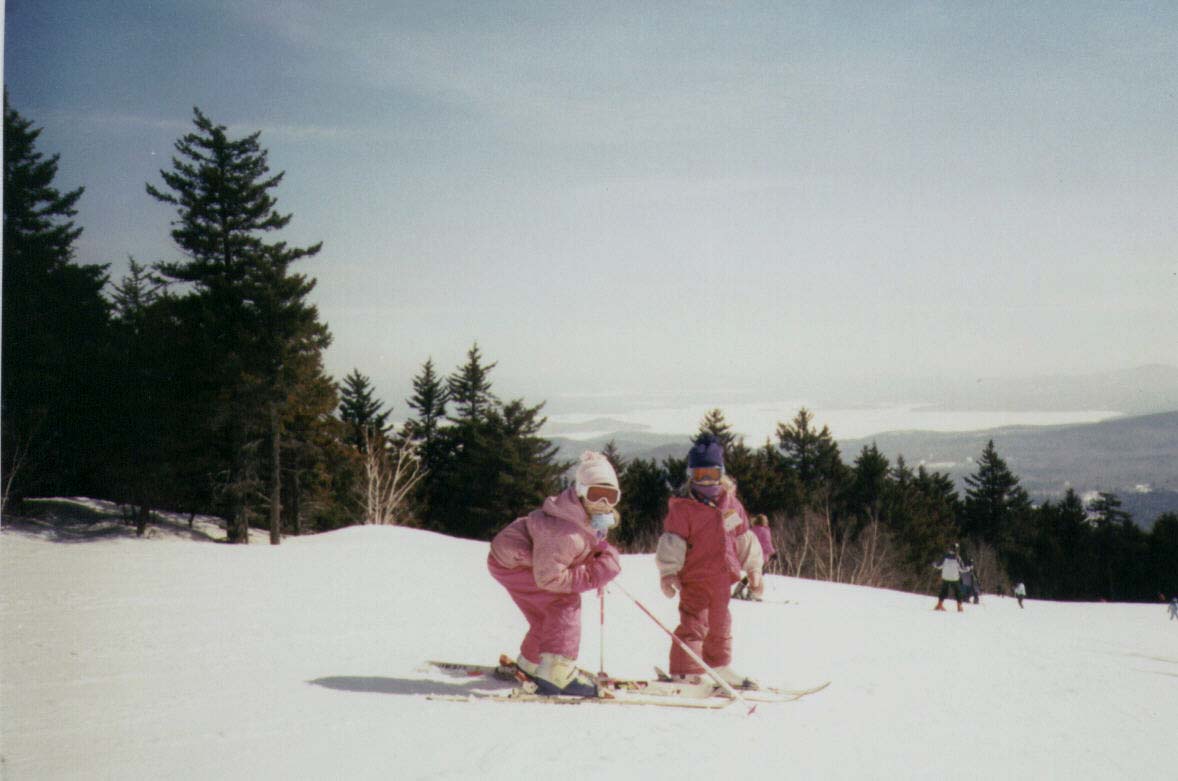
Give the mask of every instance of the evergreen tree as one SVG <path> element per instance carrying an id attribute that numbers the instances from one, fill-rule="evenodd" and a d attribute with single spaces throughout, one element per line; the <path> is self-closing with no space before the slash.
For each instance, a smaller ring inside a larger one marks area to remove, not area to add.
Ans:
<path id="1" fill-rule="evenodd" d="M 298 373 L 331 342 L 326 326 L 319 322 L 317 309 L 305 301 L 315 281 L 289 271 L 294 262 L 317 254 L 321 245 L 301 248 L 264 240 L 266 234 L 287 227 L 292 215 L 278 213 L 272 191 L 280 185 L 284 174 L 269 175 L 268 152 L 260 147 L 257 133 L 235 140 L 194 107 L 194 131 L 177 140 L 171 171 L 160 171 L 166 190 L 147 184 L 149 195 L 178 209 L 171 236 L 187 259 L 157 265 L 165 278 L 192 285 L 191 326 L 208 335 L 201 346 L 205 364 L 220 391 L 212 406 L 210 422 L 227 458 L 223 483 L 230 542 L 248 542 L 248 500 L 263 480 L 259 471 L 266 467 L 271 543 L 280 542 L 281 446 L 283 411 L 299 381 Z"/>
<path id="2" fill-rule="evenodd" d="M 1156 519 L 1150 532 L 1148 542 L 1148 568 L 1150 587 L 1170 599 L 1178 595 L 1178 513 L 1170 512 L 1161 515 Z"/>
<path id="3" fill-rule="evenodd" d="M 537 435 L 545 420 L 538 415 L 542 405 L 528 407 L 519 399 L 504 406 L 484 408 L 481 419 L 444 427 L 438 433 L 439 456 L 434 468 L 425 478 L 425 519 L 428 526 L 442 532 L 473 539 L 488 539 L 506 524 L 540 505 L 545 497 L 559 491 L 561 476 L 572 464 L 556 461 L 556 447 Z"/>
<path id="4" fill-rule="evenodd" d="M 387 419 L 391 410 L 383 410 L 384 404 L 373 397 L 373 390 L 369 378 L 354 368 L 345 378 L 340 391 L 339 415 L 341 419 L 348 427 L 348 433 L 345 441 L 360 452 L 366 451 L 366 441 L 384 442 L 388 433 Z"/>
<path id="5" fill-rule="evenodd" d="M 1057 542 L 1060 562 L 1059 597 L 1072 599 L 1095 598 L 1098 592 L 1093 588 L 1094 574 L 1099 567 L 1092 536 L 1092 528 L 1082 501 L 1072 488 L 1068 488 L 1062 501 L 1057 505 L 1054 522 L 1049 532 Z"/>
<path id="6" fill-rule="evenodd" d="M 617 447 L 615 440 L 611 438 L 603 448 L 602 453 L 606 458 L 614 469 L 616 474 L 620 477 L 626 466 L 626 461 L 622 456 Z"/>
<path id="7" fill-rule="evenodd" d="M 967 487 L 963 510 L 965 532 L 992 544 L 1002 553 L 1009 553 L 1015 540 L 1016 528 L 1030 508 L 1029 498 L 1016 477 L 996 451 L 993 440 L 989 440 L 981 456 L 977 472 L 964 478 Z"/>
<path id="8" fill-rule="evenodd" d="M 144 320 L 152 305 L 158 302 L 168 286 L 152 269 L 139 264 L 132 256 L 129 260 L 129 272 L 120 282 L 114 285 L 111 296 L 115 317 L 132 327 L 136 332 L 141 332 Z"/>
<path id="9" fill-rule="evenodd" d="M 512 517 L 504 518 L 500 509 L 493 508 L 494 516 L 499 529 L 522 511 L 516 508 L 529 509 L 540 505 L 544 499 L 560 490 L 562 476 L 572 467 L 574 462 L 557 460 L 558 448 L 538 434 L 547 420 L 540 415 L 544 402 L 530 407 L 522 399 L 515 399 L 500 407 L 492 417 L 493 428 L 499 435 L 501 442 L 500 452 L 510 454 L 505 468 L 500 470 L 497 477 L 498 489 L 496 493 L 500 506 Z"/>
<path id="10" fill-rule="evenodd" d="M 708 411 L 700 422 L 698 434 L 711 434 L 720 441 L 726 453 L 733 444 L 736 438 L 721 409 L 715 408 Z"/>
<path id="11" fill-rule="evenodd" d="M 448 391 L 458 410 L 454 423 L 437 428 L 431 465 L 422 482 L 420 513 L 427 527 L 468 538 L 488 539 L 507 523 L 540 505 L 544 498 L 560 490 L 561 476 L 572 464 L 556 460 L 557 448 L 538 434 L 546 420 L 539 415 L 543 405 L 527 406 L 521 398 L 502 405 L 492 393 L 488 373 L 495 364 L 484 366 L 476 344 L 468 353 L 468 362 L 451 376 Z"/>
<path id="12" fill-rule="evenodd" d="M 667 481 L 669 489 L 674 492 L 680 492 L 687 481 L 687 461 L 686 457 L 680 458 L 669 456 L 663 460 L 661 467 Z"/>
<path id="13" fill-rule="evenodd" d="M 476 342 L 467 353 L 467 363 L 455 371 L 448 380 L 448 396 L 456 410 L 455 422 L 468 422 L 481 420 L 484 414 L 498 402 L 491 392 L 489 373 L 496 366 L 495 362 L 485 367 L 482 363 L 482 357 Z"/>
<path id="14" fill-rule="evenodd" d="M 795 518 L 802 510 L 802 489 L 795 472 L 787 463 L 785 457 L 767 438 L 765 444 L 750 455 L 748 467 L 741 467 L 742 473 L 739 479 L 739 492 L 742 501 L 750 513 L 763 513 L 771 517 L 778 513 Z M 738 451 L 738 461 L 742 460 Z"/>
<path id="15" fill-rule="evenodd" d="M 629 462 L 619 474 L 622 496 L 619 506 L 620 525 L 614 536 L 615 542 L 626 552 L 652 552 L 662 531 L 662 523 L 667 511 L 670 489 L 666 474 L 654 459 L 636 459 Z"/>
<path id="16" fill-rule="evenodd" d="M 1035 581 L 1037 592 L 1047 599 L 1064 599 L 1095 598 L 1099 593 L 1091 586 L 1099 577 L 1092 544 L 1092 529 L 1082 502 L 1074 490 L 1069 488 L 1064 497 L 1058 504 L 1048 501 L 1038 508 L 1034 515 L 1036 530 L 1033 546 L 1033 553 L 1028 572 L 1019 573 L 1022 578 Z"/>
<path id="17" fill-rule="evenodd" d="M 1100 492 L 1088 505 L 1088 512 L 1093 516 L 1093 522 L 1096 528 L 1114 528 L 1123 526 L 1131 522 L 1131 514 L 1121 509 L 1123 503 L 1114 493 Z"/>
<path id="18" fill-rule="evenodd" d="M 853 511 L 869 522 L 880 520 L 883 512 L 890 463 L 873 442 L 870 446 L 864 446 L 856 460 L 852 469 L 848 500 Z"/>
<path id="19" fill-rule="evenodd" d="M 416 417 L 409 422 L 410 433 L 413 439 L 422 443 L 422 451 L 428 468 L 432 445 L 439 426 L 443 423 L 446 417 L 446 408 L 449 397 L 448 386 L 436 375 L 432 359 L 427 359 L 419 374 L 412 379 L 414 394 L 407 402 L 408 406 L 416 412 Z"/>
<path id="20" fill-rule="evenodd" d="M 797 476 L 807 501 L 811 502 L 820 499 L 828 502 L 831 495 L 841 482 L 845 468 L 842 463 L 838 447 L 826 425 L 819 431 L 813 427 L 813 414 L 803 407 L 790 424 L 779 423 L 777 429 L 779 446 L 785 455 L 785 463 Z"/>
<path id="21" fill-rule="evenodd" d="M 952 479 L 940 473 L 929 473 L 922 465 L 914 472 L 907 464 L 903 456 L 898 456 L 895 465 L 889 474 L 885 491 L 883 515 L 885 523 L 902 546 L 900 553 L 905 572 L 905 585 L 915 590 L 928 590 L 934 584 L 934 577 L 929 565 L 958 535 L 956 524 L 958 500 Z"/>
<path id="22" fill-rule="evenodd" d="M 1114 493 L 1101 492 L 1089 504 L 1087 508 L 1094 530 L 1094 540 L 1100 561 L 1103 584 L 1101 595 L 1110 600 L 1121 600 L 1144 596 L 1134 593 L 1132 569 L 1140 552 L 1135 528 L 1131 523 L 1131 515 L 1121 509 L 1122 503 Z"/>
<path id="23" fill-rule="evenodd" d="M 22 497 L 38 493 L 85 492 L 98 488 L 103 464 L 102 440 L 107 421 L 103 417 L 110 315 L 102 290 L 106 283 L 106 266 L 79 266 L 74 261 L 74 245 L 83 230 L 72 222 L 83 188 L 62 193 L 54 186 L 60 156 L 45 157 L 36 148 L 41 131 L 12 108 L 4 91 L 3 264 L 3 312 L 0 378 L 3 496 L 17 505 Z"/>
<path id="24" fill-rule="evenodd" d="M 333 528 L 350 523 L 355 516 L 349 513 L 350 503 L 337 498 L 335 492 L 336 483 L 343 475 L 334 472 L 337 464 L 348 461 L 354 454 L 343 440 L 344 425 L 330 414 L 340 406 L 337 386 L 325 372 L 321 353 L 311 353 L 300 357 L 291 368 L 292 379 L 287 404 L 281 409 L 281 522 L 283 531 L 299 535 L 309 528 Z"/>
<path id="25" fill-rule="evenodd" d="M 172 462 L 169 446 L 173 443 L 175 411 L 169 380 L 174 329 L 164 298 L 167 288 L 159 277 L 131 258 L 129 274 L 113 287 L 112 299 L 114 307 L 112 363 L 115 377 L 110 402 L 111 433 L 107 444 L 113 479 L 108 497 L 137 507 L 138 532 L 143 535 L 152 507 L 179 506 L 175 499 L 176 474 L 169 469 Z"/>
<path id="26" fill-rule="evenodd" d="M 431 483 L 431 474 L 436 471 L 442 460 L 448 437 L 443 436 L 442 428 L 446 422 L 449 397 L 449 388 L 447 380 L 436 373 L 431 357 L 423 365 L 421 370 L 412 380 L 414 393 L 407 401 L 408 406 L 417 414 L 405 423 L 403 435 L 415 443 L 425 477 L 418 484 L 411 499 L 416 505 L 414 512 L 418 517 L 430 517 L 428 506 Z"/>

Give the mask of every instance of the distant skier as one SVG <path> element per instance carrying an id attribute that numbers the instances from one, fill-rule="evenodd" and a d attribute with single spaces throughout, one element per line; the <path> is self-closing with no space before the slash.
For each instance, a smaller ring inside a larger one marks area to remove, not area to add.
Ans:
<path id="1" fill-rule="evenodd" d="M 934 610 L 944 611 L 943 602 L 951 590 L 956 598 L 958 612 L 965 611 L 962 604 L 961 573 L 966 568 L 960 558 L 957 544 L 953 544 L 947 550 L 945 555 L 940 562 L 932 565 L 934 569 L 940 570 L 942 582 L 938 600 Z"/>
<path id="2" fill-rule="evenodd" d="M 746 512 L 736 495 L 736 483 L 725 474 L 722 443 L 710 434 L 702 434 L 688 453 L 688 479 L 679 495 L 671 498 L 655 557 L 662 589 L 668 598 L 679 594 L 680 623 L 674 633 L 732 687 L 757 688 L 756 683 L 731 669 L 732 653 L 731 615 L 729 611 L 730 587 L 739 580 L 742 569 L 748 574 L 751 595 L 758 598 L 763 594 L 762 552 L 755 536 L 749 530 Z M 674 641 L 670 651 L 669 669 L 672 676 L 688 678 L 697 677 L 705 671 Z"/>
<path id="3" fill-rule="evenodd" d="M 976 576 L 974 572 L 974 566 L 972 560 L 967 557 L 963 559 L 964 566 L 961 571 L 961 576 L 960 580 L 962 589 L 962 599 L 967 602 L 972 602 L 974 604 L 979 604 L 979 594 Z"/>
<path id="4" fill-rule="evenodd" d="M 1024 583 L 1020 581 L 1014 586 L 1013 593 L 1017 599 L 1019 607 L 1023 609 L 1023 601 L 1026 596 L 1026 588 Z"/>
<path id="5" fill-rule="evenodd" d="M 763 514 L 757 514 L 752 520 L 752 525 L 751 529 L 760 544 L 762 550 L 763 562 L 762 572 L 768 572 L 777 561 L 778 555 L 772 541 L 772 535 L 767 516 Z"/>
<path id="6" fill-rule="evenodd" d="M 777 554 L 772 542 L 771 530 L 768 525 L 768 518 L 763 514 L 756 514 L 751 520 L 751 530 L 761 547 L 763 561 L 762 574 L 767 574 L 770 570 L 771 563 L 776 560 Z M 760 601 L 762 597 L 758 595 L 753 595 L 750 589 L 748 575 L 746 574 L 737 585 L 732 596 L 737 599 Z"/>
<path id="7" fill-rule="evenodd" d="M 573 486 L 545 500 L 541 508 L 512 522 L 493 538 L 487 562 L 492 576 L 504 586 L 530 625 L 516 662 L 536 683 L 540 693 L 592 697 L 598 696 L 596 681 L 576 668 L 581 634 L 581 593 L 603 587 L 621 572 L 618 551 L 606 541 L 607 531 L 617 523 L 616 507 L 621 494 L 615 470 L 602 454 L 588 450 L 582 454 Z"/>
<path id="8" fill-rule="evenodd" d="M 1170 620 L 1174 620 L 1178 619 L 1178 596 L 1176 596 L 1169 602 L 1169 612 Z"/>

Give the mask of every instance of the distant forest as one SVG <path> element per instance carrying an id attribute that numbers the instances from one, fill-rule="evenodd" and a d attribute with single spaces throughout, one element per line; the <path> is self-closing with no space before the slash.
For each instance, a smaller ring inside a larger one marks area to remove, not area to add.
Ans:
<path id="1" fill-rule="evenodd" d="M 464 363 L 443 374 L 427 357 L 413 381 L 408 420 L 398 428 L 387 423 L 390 411 L 358 368 L 338 382 L 322 368 L 331 333 L 308 298 L 316 281 L 294 269 L 321 246 L 291 247 L 276 237 L 293 217 L 276 209 L 282 173 L 271 173 L 258 133 L 238 138 L 194 108 L 193 129 L 176 141 L 171 167 L 145 186 L 144 196 L 175 208 L 169 230 L 178 258 L 144 265 L 131 258 L 129 275 L 112 282 L 106 266 L 77 264 L 74 245 L 82 230 L 73 220 L 83 188 L 63 193 L 54 188 L 58 159 L 37 150 L 38 129 L 10 106 L 5 93 L 1 496 L 5 514 L 21 514 L 24 498 L 82 494 L 119 501 L 142 534 L 156 509 L 213 514 L 224 518 L 228 543 L 246 543 L 250 526 L 269 529 L 271 540 L 361 523 L 397 523 L 483 540 L 566 484 L 569 465 L 540 433 L 543 405 L 497 398 L 489 377 L 495 366 L 472 344 Z M 985 591 L 1007 590 L 1014 581 L 1025 581 L 1031 597 L 1149 601 L 1178 593 L 1178 514 L 1161 515 L 1148 533 L 1138 528 L 1112 493 L 1085 504 L 1074 494 L 1036 507 L 991 442 L 981 454 L 961 496 L 949 476 L 887 459 L 871 444 L 846 463 L 828 428 L 817 429 L 807 409 L 777 426 L 776 439 L 755 450 L 734 436 L 717 408 L 699 426 L 727 443 L 726 465 L 749 512 L 768 515 L 780 556 L 778 573 L 926 592 L 936 585 L 931 565 L 951 542 L 961 542 Z M 625 459 L 608 446 L 623 485 L 617 541 L 627 552 L 652 551 L 669 497 L 685 478 L 684 460 Z"/>

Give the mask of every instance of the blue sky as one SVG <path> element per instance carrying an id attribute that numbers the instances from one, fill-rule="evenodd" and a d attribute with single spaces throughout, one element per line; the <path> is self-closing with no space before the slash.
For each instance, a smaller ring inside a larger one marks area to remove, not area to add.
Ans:
<path id="1" fill-rule="evenodd" d="M 7 0 L 3 75 L 14 107 L 43 130 L 40 149 L 61 155 L 59 188 L 84 187 L 78 260 L 109 263 L 117 279 L 131 254 L 142 263 L 177 257 L 167 234 L 172 213 L 143 192 L 169 164 L 173 141 L 190 129 L 193 105 L 240 136 L 260 129 L 274 169 L 285 171 L 278 208 L 295 213 L 285 240 L 325 247 L 299 270 L 319 279 L 313 298 L 335 336 L 326 364 L 337 378 L 357 366 L 400 413 L 413 374 L 428 356 L 447 373 L 477 338 L 501 395 L 559 403 L 568 394 L 709 392 L 721 407 L 732 392 L 790 398 L 857 381 L 866 402 L 893 377 L 1022 375 L 1174 362 L 1178 340 L 1178 224 L 1173 209 L 1178 173 L 1178 8 L 1168 3 L 688 3 L 86 2 Z"/>

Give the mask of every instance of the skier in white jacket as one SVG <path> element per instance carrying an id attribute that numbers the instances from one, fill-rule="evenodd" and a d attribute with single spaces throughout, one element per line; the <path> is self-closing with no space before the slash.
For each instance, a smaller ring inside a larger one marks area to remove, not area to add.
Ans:
<path id="1" fill-rule="evenodd" d="M 937 603 L 934 610 L 944 611 L 943 601 L 952 589 L 956 599 L 958 612 L 964 612 L 962 601 L 961 574 L 972 569 L 964 564 L 960 558 L 957 544 L 952 544 L 941 561 L 932 565 L 934 569 L 941 570 L 942 583 Z"/>
<path id="2" fill-rule="evenodd" d="M 1013 592 L 1017 599 L 1019 607 L 1023 609 L 1023 601 L 1026 596 L 1026 589 L 1025 584 L 1020 580 L 1014 588 Z"/>

